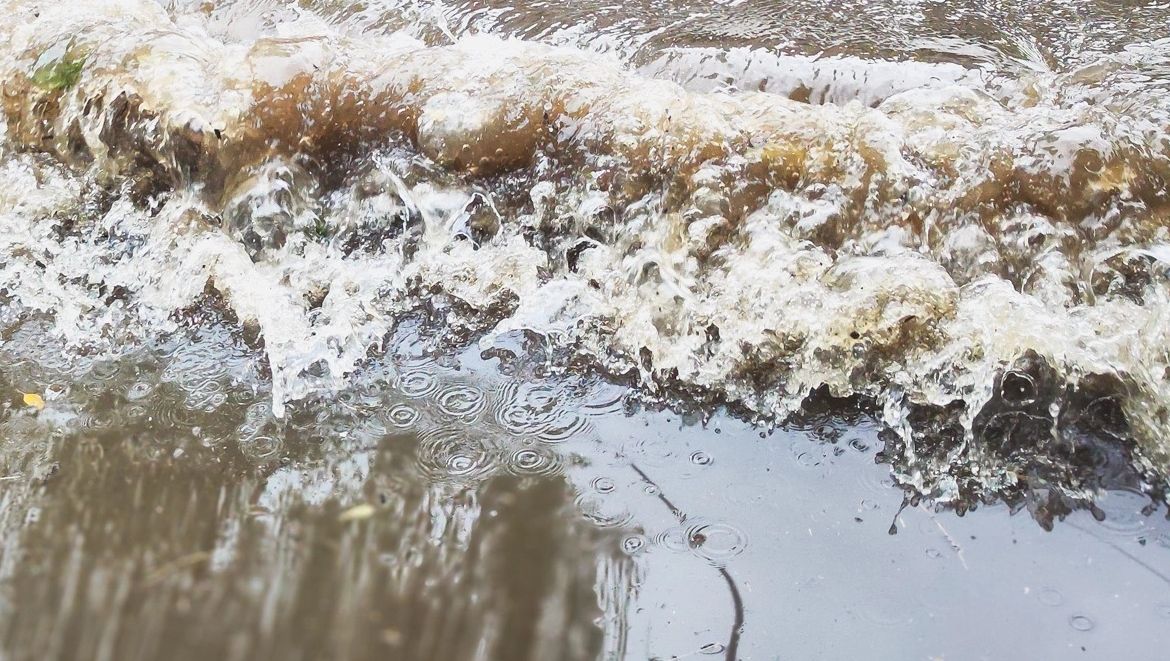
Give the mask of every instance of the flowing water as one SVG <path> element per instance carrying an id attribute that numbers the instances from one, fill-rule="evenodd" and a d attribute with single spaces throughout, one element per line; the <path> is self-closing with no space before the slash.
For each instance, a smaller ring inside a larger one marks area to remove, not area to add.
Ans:
<path id="1" fill-rule="evenodd" d="M 1020 2 L 653 0 L 626 2 L 351 0 L 0 0 L 0 659 L 269 658 L 546 659 L 595 658 L 1156 658 L 1170 640 L 1170 524 L 1164 519 L 1170 440 L 1170 3 L 1111 0 Z"/>

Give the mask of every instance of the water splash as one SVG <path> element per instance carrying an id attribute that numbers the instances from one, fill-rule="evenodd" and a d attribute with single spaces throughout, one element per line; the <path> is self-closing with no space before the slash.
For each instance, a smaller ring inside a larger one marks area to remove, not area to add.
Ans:
<path id="1" fill-rule="evenodd" d="M 407 312 L 424 308 L 436 322 L 491 349 L 517 334 L 537 334 L 555 355 L 632 377 L 649 393 L 732 402 L 765 417 L 785 418 L 815 392 L 876 398 L 903 454 L 899 480 L 944 499 L 983 485 L 1010 485 L 1041 463 L 1075 462 L 1086 446 L 1072 430 L 1110 418 L 1090 411 L 1119 411 L 1122 454 L 1164 472 L 1169 402 L 1165 220 L 1170 210 L 1170 48 L 1154 38 L 1067 59 L 1058 67 L 1020 41 L 1015 65 L 864 59 L 805 60 L 814 69 L 777 79 L 765 54 L 728 50 L 709 57 L 652 45 L 600 56 L 550 32 L 537 41 L 471 33 L 469 25 L 385 3 L 377 22 L 319 7 L 282 10 L 248 30 L 230 28 L 224 17 L 246 5 L 211 11 L 135 0 L 106 0 L 75 8 L 22 0 L 7 2 L 3 36 L 4 134 L 0 165 L 0 294 L 9 315 L 46 314 L 79 354 L 109 355 L 177 326 L 201 307 L 219 306 L 263 349 L 276 417 L 290 401 L 342 388 Z M 479 415 L 485 402 L 462 391 L 438 395 L 454 415 Z M 431 396 L 434 384 L 406 370 L 398 384 L 414 396 Z M 582 422 L 544 420 L 551 437 Z M 502 421 L 545 413 L 492 410 Z M 219 396 L 211 385 L 195 399 L 213 407 Z"/>

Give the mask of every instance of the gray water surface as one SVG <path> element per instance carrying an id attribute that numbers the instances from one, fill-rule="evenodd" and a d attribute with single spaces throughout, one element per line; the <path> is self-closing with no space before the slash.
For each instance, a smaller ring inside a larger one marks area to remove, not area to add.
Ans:
<path id="1" fill-rule="evenodd" d="M 256 358 L 226 330 L 211 330 L 73 376 L 18 361 L 0 372 L 10 388 L 18 381 L 60 384 L 41 411 L 9 401 L 0 424 L 0 628 L 5 659 L 375 659 L 496 659 L 691 658 L 794 659 L 1155 659 L 1170 641 L 1170 528 L 1161 512 L 1142 516 L 1145 497 L 1120 491 L 1101 495 L 1102 522 L 1079 510 L 1046 531 L 1024 511 L 1013 514 L 1001 505 L 982 506 L 964 516 L 906 504 L 886 465 L 876 462 L 878 424 L 865 412 L 843 403 L 769 433 L 720 412 L 707 421 L 635 407 L 627 390 L 593 377 L 548 374 L 544 366 L 517 359 L 481 359 L 475 350 L 435 361 L 413 341 L 394 345 L 392 362 L 372 369 L 368 387 L 297 406 L 284 421 L 272 418 L 263 394 L 230 381 L 253 367 Z M 212 412 L 193 410 L 180 385 L 201 380 L 223 383 L 224 402 Z"/>

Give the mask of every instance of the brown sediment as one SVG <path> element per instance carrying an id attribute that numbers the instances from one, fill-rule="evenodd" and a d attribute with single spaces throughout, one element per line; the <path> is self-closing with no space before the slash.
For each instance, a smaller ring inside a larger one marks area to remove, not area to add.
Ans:
<path id="1" fill-rule="evenodd" d="M 1102 55 L 1100 66 L 1060 73 L 1031 73 L 986 89 L 969 80 L 893 93 L 870 106 L 804 103 L 766 92 L 698 91 L 647 77 L 579 50 L 481 35 L 432 46 L 403 35 L 352 35 L 318 24 L 240 41 L 214 36 L 146 2 L 112 0 L 77 12 L 46 3 L 18 2 L 11 9 L 28 22 L 5 24 L 11 49 L 3 67 L 6 140 L 13 148 L 46 152 L 111 188 L 133 181 L 135 209 L 150 209 L 158 221 L 207 225 L 194 244 L 153 235 L 156 253 L 195 264 L 208 249 L 215 273 L 194 272 L 198 292 L 209 281 L 265 337 L 275 377 L 296 381 L 323 369 L 342 379 L 409 300 L 449 294 L 461 323 L 482 330 L 554 330 L 566 345 L 658 384 L 716 392 L 766 414 L 784 417 L 813 391 L 892 398 L 890 425 L 905 423 L 905 404 L 942 407 L 961 400 L 966 430 L 994 395 L 995 376 L 1032 351 L 1072 385 L 1091 375 L 1115 375 L 1135 404 L 1127 409 L 1154 455 L 1164 420 L 1146 404 L 1161 401 L 1160 353 L 1131 354 L 1134 327 L 1155 327 L 1165 299 L 1164 248 L 1170 166 L 1168 97 L 1157 85 L 1134 88 L 1126 74 L 1160 66 L 1156 47 Z M 64 58 L 82 68 L 54 85 L 37 84 L 39 70 Z M 218 224 L 235 243 L 217 241 Z"/>

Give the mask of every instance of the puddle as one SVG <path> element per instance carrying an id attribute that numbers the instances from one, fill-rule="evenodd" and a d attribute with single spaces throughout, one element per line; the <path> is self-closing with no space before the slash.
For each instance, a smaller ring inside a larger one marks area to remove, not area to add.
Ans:
<path id="1" fill-rule="evenodd" d="M 639 406 L 629 390 L 598 378 L 548 373 L 546 365 L 482 357 L 471 349 L 439 362 L 414 354 L 421 345 L 404 341 L 389 352 L 400 359 L 369 367 L 367 382 L 334 398 L 298 404 L 283 421 L 272 416 L 266 393 L 232 381 L 260 360 L 221 328 L 112 362 L 95 364 L 83 379 L 19 363 L 3 374 L 59 386 L 40 411 L 9 402 L 0 431 L 3 542 L 0 546 L 0 629 L 8 658 L 441 658 L 445 659 L 894 658 L 1142 658 L 1162 645 L 1170 608 L 1170 526 L 1162 514 L 1140 515 L 1149 498 L 1119 491 L 1098 500 L 1104 520 L 1076 511 L 1047 532 L 1023 510 L 1013 515 L 1005 505 L 980 506 L 966 515 L 907 504 L 887 465 L 876 462 L 881 425 L 873 415 L 845 404 L 769 432 L 722 412 L 703 421 Z"/>
<path id="2" fill-rule="evenodd" d="M 1170 464 L 1170 140 L 1170 8 L 1165 3 L 672 0 L 554 3 L 526 0 L 90 0 L 0 0 L 0 527 L 0 659 L 731 659 L 1152 659 L 1170 640 L 1170 531 L 1164 504 Z"/>

